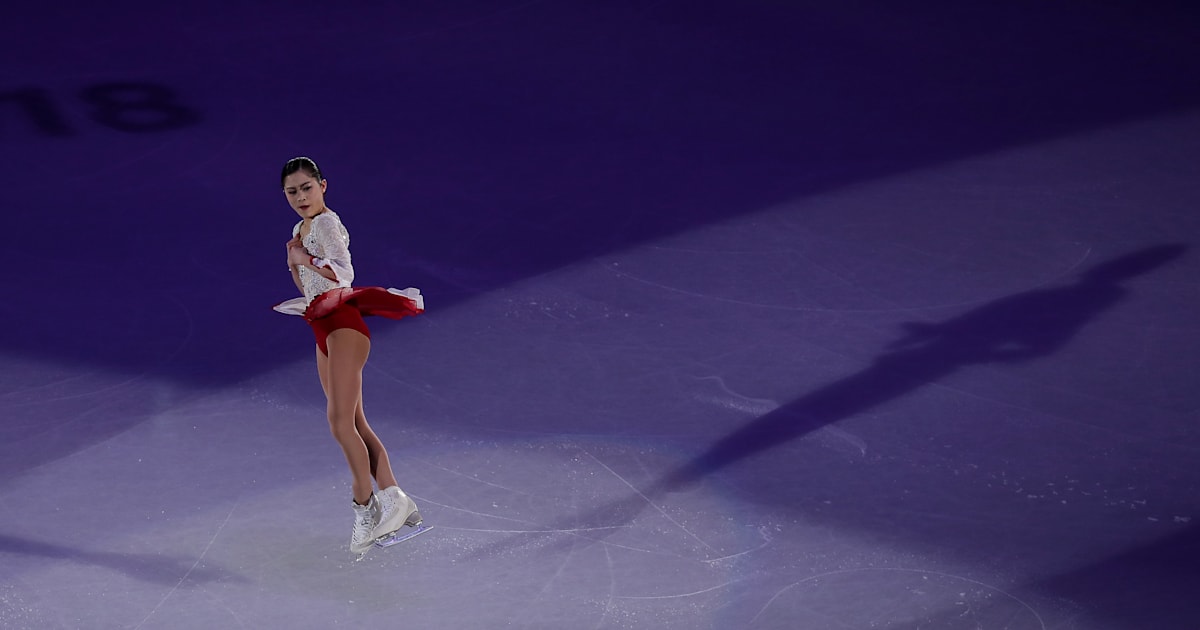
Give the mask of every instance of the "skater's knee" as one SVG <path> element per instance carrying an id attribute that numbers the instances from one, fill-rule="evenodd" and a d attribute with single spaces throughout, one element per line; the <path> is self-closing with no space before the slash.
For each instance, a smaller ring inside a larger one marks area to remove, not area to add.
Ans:
<path id="1" fill-rule="evenodd" d="M 330 413 L 328 418 L 330 430 L 334 437 L 340 440 L 343 437 L 358 436 L 358 432 L 354 420 L 353 413 L 348 416 L 342 414 Z"/>

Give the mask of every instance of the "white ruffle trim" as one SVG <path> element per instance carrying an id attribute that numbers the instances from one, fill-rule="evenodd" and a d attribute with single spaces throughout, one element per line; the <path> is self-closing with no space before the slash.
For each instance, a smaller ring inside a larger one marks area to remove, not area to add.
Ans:
<path id="1" fill-rule="evenodd" d="M 306 297 L 297 297 L 278 304 L 273 306 L 273 310 L 284 314 L 291 315 L 303 316 L 307 307 Z"/>
<path id="2" fill-rule="evenodd" d="M 405 297 L 413 301 L 420 310 L 424 311 L 424 306 L 423 297 L 421 294 L 419 289 L 414 287 L 410 287 L 400 290 L 393 288 L 388 288 L 387 292 Z"/>
<path id="3" fill-rule="evenodd" d="M 304 297 L 297 297 L 278 304 L 272 307 L 277 312 L 289 315 L 303 316 L 306 312 L 308 304 Z M 388 288 L 387 292 L 404 297 L 414 302 L 419 310 L 424 310 L 424 301 L 419 289 L 414 287 L 402 289 Z"/>

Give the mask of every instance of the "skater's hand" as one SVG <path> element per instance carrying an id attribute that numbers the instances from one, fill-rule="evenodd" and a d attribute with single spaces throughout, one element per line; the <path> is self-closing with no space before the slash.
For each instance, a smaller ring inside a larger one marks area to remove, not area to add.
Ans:
<path id="1" fill-rule="evenodd" d="M 310 263 L 311 257 L 307 252 L 297 236 L 287 242 L 287 257 L 289 266 L 298 266 Z"/>

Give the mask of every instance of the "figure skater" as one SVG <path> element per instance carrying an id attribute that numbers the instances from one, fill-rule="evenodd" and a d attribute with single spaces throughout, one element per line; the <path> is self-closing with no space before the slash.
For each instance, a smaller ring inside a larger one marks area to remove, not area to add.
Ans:
<path id="1" fill-rule="evenodd" d="M 370 334 L 362 316 L 377 315 L 396 319 L 424 312 L 423 300 L 418 289 L 351 288 L 354 275 L 349 248 L 349 236 L 338 215 L 324 204 L 327 182 L 312 159 L 298 156 L 284 164 L 281 181 L 287 200 L 300 217 L 286 246 L 288 264 L 294 283 L 304 296 L 276 305 L 276 311 L 303 316 L 315 332 L 317 373 L 327 401 L 327 413 L 331 431 L 345 455 L 352 475 L 353 506 L 355 517 L 349 550 L 361 558 L 375 541 L 398 530 L 403 525 L 418 527 L 422 520 L 415 504 L 397 485 L 385 447 L 365 419 L 362 400 L 362 372 L 370 350 Z M 372 478 L 380 490 L 375 493 Z"/>

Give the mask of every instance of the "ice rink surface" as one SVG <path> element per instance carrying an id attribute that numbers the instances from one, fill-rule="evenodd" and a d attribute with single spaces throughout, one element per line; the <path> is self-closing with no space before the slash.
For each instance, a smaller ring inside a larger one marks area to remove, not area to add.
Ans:
<path id="1" fill-rule="evenodd" d="M 34 2 L 7 10 L 0 42 L 0 154 L 8 296 L 0 305 L 0 626 L 7 628 L 492 628 L 1146 630 L 1200 628 L 1200 429 L 1200 250 L 1200 16 L 1183 3 L 931 3 L 458 2 L 430 3 L 95 4 L 68 9 Z M 364 407 L 432 531 L 352 563 L 349 471 L 328 430 L 308 326 L 268 308 L 294 295 L 282 247 L 296 218 L 275 186 L 279 166 L 294 154 L 314 156 L 329 180 L 328 202 L 348 225 L 359 285 L 420 286 L 429 312 L 405 321 L 372 320 L 372 355 L 365 372 Z"/>

